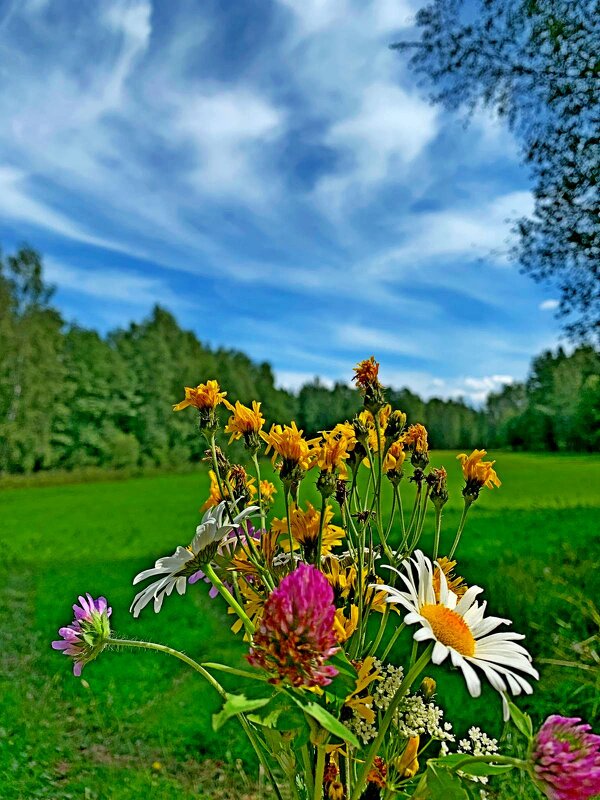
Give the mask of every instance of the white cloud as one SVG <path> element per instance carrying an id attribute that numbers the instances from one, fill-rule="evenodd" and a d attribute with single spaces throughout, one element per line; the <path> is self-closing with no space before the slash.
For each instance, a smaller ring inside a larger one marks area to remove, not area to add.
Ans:
<path id="1" fill-rule="evenodd" d="M 147 308 L 157 303 L 167 305 L 172 308 L 193 306 L 194 304 L 187 299 L 173 293 L 169 285 L 160 279 L 116 268 L 100 268 L 96 267 L 89 269 L 71 266 L 51 258 L 45 259 L 46 275 L 49 281 L 56 284 L 59 288 L 96 298 L 105 302 L 114 302 Z"/>
<path id="2" fill-rule="evenodd" d="M 353 206 L 362 201 L 360 193 L 402 176 L 404 168 L 418 157 L 437 132 L 437 110 L 425 101 L 395 85 L 384 83 L 375 83 L 365 88 L 361 100 L 361 105 L 356 113 L 333 124 L 326 135 L 326 142 L 341 153 L 345 168 L 320 180 L 315 190 L 317 200 L 325 210 L 339 212 L 344 204 L 348 202 Z"/>
<path id="3" fill-rule="evenodd" d="M 334 339 L 338 345 L 357 352 L 357 356 L 363 357 L 367 352 L 371 353 L 388 352 L 396 355 L 423 356 L 427 355 L 427 348 L 401 325 L 393 332 L 356 324 L 344 324 L 334 326 Z"/>
<path id="4" fill-rule="evenodd" d="M 200 193 L 258 197 L 267 187 L 260 175 L 261 155 L 268 143 L 274 141 L 283 131 L 284 116 L 281 111 L 258 93 L 244 87 L 208 91 L 195 97 L 181 98 L 178 118 L 175 122 L 175 130 L 196 149 L 198 163 L 189 180 Z"/>
<path id="5" fill-rule="evenodd" d="M 304 371 L 276 370 L 275 377 L 275 381 L 277 386 L 293 392 L 297 391 L 305 384 L 314 382 L 315 379 L 318 379 L 322 385 L 330 389 L 333 385 L 333 381 L 327 378 L 321 378 L 315 373 Z"/>
<path id="6" fill-rule="evenodd" d="M 548 299 L 543 301 L 539 305 L 539 309 L 544 311 L 548 310 L 552 311 L 558 308 L 560 304 L 557 299 Z"/>

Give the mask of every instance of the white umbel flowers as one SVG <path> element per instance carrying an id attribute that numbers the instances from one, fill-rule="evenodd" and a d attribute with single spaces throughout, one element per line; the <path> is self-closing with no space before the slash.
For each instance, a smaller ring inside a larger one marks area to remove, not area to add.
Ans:
<path id="1" fill-rule="evenodd" d="M 489 682 L 502 696 L 504 717 L 508 720 L 509 712 L 505 694 L 532 693 L 532 687 L 523 675 L 539 678 L 531 663 L 531 657 L 525 648 L 516 643 L 523 635 L 508 631 L 491 633 L 501 625 L 510 624 L 510 620 L 485 615 L 486 603 L 478 603 L 475 598 L 484 590 L 477 586 L 471 586 L 460 599 L 448 586 L 445 574 L 438 564 L 434 564 L 418 549 L 413 558 L 402 563 L 402 571 L 390 567 L 402 580 L 405 587 L 377 586 L 378 591 L 386 591 L 387 602 L 401 605 L 407 610 L 404 623 L 421 625 L 414 635 L 416 641 L 433 640 L 432 662 L 439 665 L 449 656 L 453 665 L 461 669 L 471 696 L 478 697 L 481 691 L 481 680 L 474 668 L 479 668 Z M 435 591 L 434 568 L 439 571 L 439 594 Z"/>
<path id="2" fill-rule="evenodd" d="M 148 578 L 160 575 L 161 577 L 147 586 L 135 596 L 130 609 L 134 617 L 138 617 L 141 611 L 149 602 L 153 601 L 155 613 L 159 613 L 165 596 L 169 596 L 175 587 L 181 596 L 185 593 L 188 578 L 198 571 L 200 567 L 210 561 L 216 551 L 219 542 L 240 524 L 245 519 L 260 510 L 258 506 L 250 506 L 231 518 L 226 501 L 223 501 L 216 506 L 208 509 L 197 528 L 195 536 L 188 547 L 178 546 L 174 554 L 157 560 L 154 567 L 140 572 L 133 580 L 133 586 Z"/>

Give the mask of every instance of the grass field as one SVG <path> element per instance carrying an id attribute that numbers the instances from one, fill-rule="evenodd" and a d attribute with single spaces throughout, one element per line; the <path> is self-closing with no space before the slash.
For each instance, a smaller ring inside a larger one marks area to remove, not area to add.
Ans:
<path id="1" fill-rule="evenodd" d="M 255 766 L 234 724 L 214 735 L 209 717 L 218 705 L 214 695 L 180 663 L 159 654 L 109 652 L 85 669 L 82 681 L 70 675 L 70 663 L 49 648 L 58 627 L 70 620 L 70 605 L 81 592 L 106 595 L 113 608 L 112 624 L 117 634 L 166 642 L 201 660 L 241 660 L 243 651 L 228 630 L 230 622 L 218 601 L 209 601 L 204 583 L 189 587 L 186 597 L 169 597 L 158 617 L 148 608 L 136 622 L 127 611 L 133 595 L 131 577 L 191 538 L 208 487 L 206 472 L 192 474 L 0 491 L 0 521 L 2 545 L 0 623 L 0 796 L 6 800 L 34 798 L 121 800 L 250 797 Z M 595 717 L 597 692 L 578 681 L 580 673 L 568 667 L 545 665 L 542 660 L 594 633 L 592 621 L 581 614 L 581 599 L 599 597 L 600 458 L 498 453 L 498 470 L 504 482 L 500 491 L 484 492 L 472 511 L 459 553 L 461 574 L 471 583 L 483 584 L 492 613 L 513 618 L 516 628 L 528 634 L 528 643 L 543 676 L 535 696 L 525 704 L 537 721 L 551 711 Z M 497 733 L 497 695 L 486 691 L 480 700 L 467 702 L 461 678 L 444 667 L 433 672 L 452 702 L 445 714 L 459 726 L 474 722 Z M 444 520 L 447 546 L 452 540 L 460 512 L 460 471 L 453 454 L 435 453 L 433 463 L 449 467 L 451 498 Z"/>

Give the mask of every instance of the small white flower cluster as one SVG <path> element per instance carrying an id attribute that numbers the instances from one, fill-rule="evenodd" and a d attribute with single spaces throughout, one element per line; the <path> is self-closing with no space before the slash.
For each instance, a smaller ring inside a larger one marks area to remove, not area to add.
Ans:
<path id="1" fill-rule="evenodd" d="M 459 741 L 457 752 L 477 756 L 486 756 L 493 755 L 499 752 L 498 743 L 497 739 L 490 737 L 478 727 L 472 726 L 468 732 L 468 737 Z M 460 776 L 475 782 L 486 784 L 489 779 L 485 776 L 473 776 L 457 771 Z M 446 755 L 450 752 L 446 743 L 442 741 L 441 750 L 441 754 Z"/>
<path id="2" fill-rule="evenodd" d="M 443 720 L 444 711 L 432 702 L 426 702 L 421 695 L 407 695 L 400 705 L 395 720 L 396 724 L 401 735 L 406 738 L 426 734 L 430 737 L 437 740 L 454 742 L 455 738 L 452 732 L 452 724 Z"/>
<path id="3" fill-rule="evenodd" d="M 444 742 L 455 742 L 451 723 L 443 721 L 443 710 L 432 702 L 426 702 L 420 694 L 408 694 L 401 702 L 394 717 L 394 723 L 401 737 L 408 739 L 417 735 L 425 735 Z M 404 668 L 391 665 L 382 665 L 377 659 L 373 664 L 379 671 L 379 679 L 372 684 L 371 693 L 373 698 L 372 709 L 381 715 L 385 714 L 404 677 Z M 376 723 L 369 723 L 355 711 L 347 726 L 366 744 L 375 737 L 377 732 Z"/>

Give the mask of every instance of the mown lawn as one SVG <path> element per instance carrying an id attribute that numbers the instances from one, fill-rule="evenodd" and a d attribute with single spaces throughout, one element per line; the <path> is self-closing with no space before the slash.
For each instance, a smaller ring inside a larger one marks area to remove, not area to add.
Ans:
<path id="1" fill-rule="evenodd" d="M 192 474 L 0 491 L 2 558 L 0 566 L 0 795 L 7 800 L 26 798 L 154 799 L 251 797 L 255 768 L 247 747 L 233 724 L 214 735 L 209 718 L 217 706 L 216 696 L 178 662 L 156 653 L 108 652 L 84 670 L 83 680 L 72 677 L 68 661 L 49 648 L 57 628 L 71 620 L 71 603 L 79 593 L 105 594 L 113 608 L 113 626 L 117 634 L 168 643 L 201 660 L 243 661 L 243 646 L 229 632 L 230 621 L 218 601 L 210 601 L 204 583 L 189 587 L 187 595 L 168 598 L 159 617 L 147 608 L 136 622 L 127 611 L 134 593 L 131 576 L 190 539 L 207 492 L 207 474 L 202 470 Z M 525 705 L 538 721 L 553 710 L 594 718 L 598 695 L 572 668 L 547 665 L 542 660 L 594 633 L 593 623 L 580 612 L 585 599 L 600 596 L 599 562 L 600 458 L 498 453 L 498 470 L 504 482 L 500 491 L 484 492 L 472 510 L 459 553 L 461 575 L 485 587 L 491 613 L 512 618 L 516 628 L 528 633 L 528 644 L 542 672 L 539 690 Z M 431 672 L 438 680 L 447 715 L 460 728 L 474 723 L 498 734 L 498 700 L 494 692 L 485 692 L 479 701 L 467 701 L 461 678 L 444 667 Z M 434 453 L 433 464 L 446 464 L 450 473 L 451 500 L 444 518 L 445 542 L 449 547 L 461 512 L 460 470 L 453 453 Z M 411 486 L 403 487 L 408 507 Z"/>

